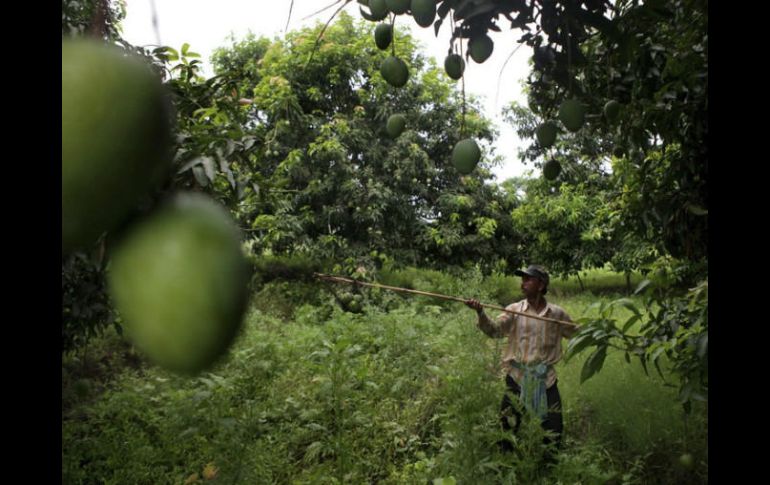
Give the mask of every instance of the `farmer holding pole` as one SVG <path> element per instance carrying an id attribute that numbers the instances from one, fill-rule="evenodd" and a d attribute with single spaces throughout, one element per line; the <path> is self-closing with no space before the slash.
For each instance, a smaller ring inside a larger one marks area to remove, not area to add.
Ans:
<path id="1" fill-rule="evenodd" d="M 498 338 L 509 337 L 502 361 L 507 373 L 506 382 L 509 391 L 519 399 L 527 411 L 540 418 L 544 429 L 552 434 L 544 439 L 546 444 L 560 445 L 563 426 L 561 411 L 561 401 L 556 383 L 556 374 L 553 366 L 562 358 L 561 337 L 569 338 L 577 332 L 578 328 L 563 309 L 556 305 L 547 302 L 544 296 L 548 291 L 549 277 L 545 269 L 537 265 L 531 265 L 526 270 L 514 272 L 523 278 L 521 286 L 525 299 L 504 307 L 481 303 L 475 299 L 469 299 L 430 292 L 359 281 L 344 277 L 315 273 L 315 277 L 328 281 L 383 289 L 462 302 L 477 311 L 479 328 L 491 337 Z M 518 432 L 522 415 L 507 392 L 502 400 L 501 413 L 502 426 L 507 431 Z M 484 314 L 484 306 L 504 312 L 493 321 Z M 508 439 L 499 442 L 503 451 L 510 451 L 514 447 Z M 509 418 L 515 419 L 515 424 L 511 426 Z"/>
<path id="2" fill-rule="evenodd" d="M 520 401 L 526 411 L 540 418 L 546 433 L 545 444 L 554 444 L 558 448 L 561 443 L 563 420 L 561 412 L 561 402 L 554 365 L 562 358 L 561 338 L 570 338 L 577 330 L 567 313 L 560 307 L 546 301 L 544 295 L 548 292 L 549 276 L 546 270 L 538 265 L 531 265 L 525 270 L 517 270 L 514 274 L 522 277 L 521 288 L 525 298 L 506 307 L 509 312 L 502 313 L 493 321 L 485 314 L 482 303 L 475 299 L 466 300 L 466 305 L 475 310 L 478 316 L 477 326 L 491 338 L 509 338 L 502 357 L 507 388 L 501 404 L 501 422 L 504 430 L 518 432 L 522 416 L 512 399 L 512 395 Z M 513 447 L 511 441 L 506 439 L 498 443 L 503 451 L 511 451 Z M 509 418 L 515 419 L 515 424 L 511 425 Z M 552 461 L 553 457 L 549 452 L 548 459 Z"/>

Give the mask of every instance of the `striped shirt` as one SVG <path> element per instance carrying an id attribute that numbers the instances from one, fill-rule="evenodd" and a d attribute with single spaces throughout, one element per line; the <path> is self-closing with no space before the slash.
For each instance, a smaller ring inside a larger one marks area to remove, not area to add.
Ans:
<path id="1" fill-rule="evenodd" d="M 561 338 L 570 338 L 577 330 L 576 328 L 551 322 L 508 313 L 502 313 L 493 321 L 484 313 L 480 313 L 477 325 L 487 335 L 494 338 L 508 337 L 508 342 L 502 357 L 502 365 L 516 382 L 522 383 L 523 371 L 511 366 L 509 362 L 513 361 L 523 364 L 544 363 L 550 366 L 546 379 L 546 386 L 551 387 L 556 381 L 556 372 L 552 366 L 562 358 Z M 569 315 L 559 306 L 547 302 L 542 311 L 538 313 L 529 304 L 526 299 L 507 305 L 506 309 L 571 322 Z"/>

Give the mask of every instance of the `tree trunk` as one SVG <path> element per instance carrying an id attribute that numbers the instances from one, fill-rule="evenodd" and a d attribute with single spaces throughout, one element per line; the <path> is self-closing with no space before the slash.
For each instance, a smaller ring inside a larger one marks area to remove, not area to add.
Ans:
<path id="1" fill-rule="evenodd" d="M 629 294 L 630 296 L 631 290 L 631 281 L 630 276 L 631 276 L 630 272 L 626 272 L 625 274 L 626 280 L 626 284 L 627 294 Z"/>
<path id="2" fill-rule="evenodd" d="M 109 8 L 106 0 L 97 0 L 96 4 L 95 4 L 88 32 L 91 37 L 97 39 L 102 39 L 106 37 L 107 33 L 107 20 L 109 13 Z"/>
<path id="3" fill-rule="evenodd" d="M 580 279 L 579 271 L 576 275 L 580 285 L 581 291 L 585 291 L 585 288 L 581 278 Z"/>
<path id="4" fill-rule="evenodd" d="M 86 340 L 85 344 L 84 344 L 81 356 L 81 373 L 85 374 L 86 370 L 87 362 L 88 340 Z"/>

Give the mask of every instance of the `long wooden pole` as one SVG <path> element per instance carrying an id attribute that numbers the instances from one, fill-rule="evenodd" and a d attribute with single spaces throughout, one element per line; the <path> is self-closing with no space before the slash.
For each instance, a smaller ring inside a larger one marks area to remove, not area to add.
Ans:
<path id="1" fill-rule="evenodd" d="M 381 288 L 393 291 L 409 293 L 466 303 L 470 300 L 462 298 L 435 293 L 424 291 L 391 286 L 373 283 L 369 283 L 349 278 L 318 273 L 314 273 L 314 276 L 320 279 L 356 285 Z M 574 323 L 527 313 L 510 310 L 506 308 L 490 304 L 480 303 L 481 306 L 513 314 L 550 322 L 577 328 Z"/>

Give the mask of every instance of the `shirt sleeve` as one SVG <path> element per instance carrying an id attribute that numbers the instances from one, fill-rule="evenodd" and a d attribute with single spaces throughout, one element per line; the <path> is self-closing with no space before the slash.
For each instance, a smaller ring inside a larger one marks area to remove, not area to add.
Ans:
<path id="1" fill-rule="evenodd" d="M 509 335 L 515 323 L 515 315 L 505 312 L 503 312 L 496 317 L 494 321 L 489 318 L 485 313 L 480 314 L 477 325 L 484 333 L 493 338 L 502 338 Z M 505 308 L 515 310 L 515 304 L 512 304 Z"/>
<path id="2" fill-rule="evenodd" d="M 562 332 L 562 337 L 570 339 L 579 329 L 578 327 L 574 327 L 565 325 L 560 325 Z M 570 316 L 562 309 L 558 318 L 560 320 L 569 322 L 573 322 Z"/>

